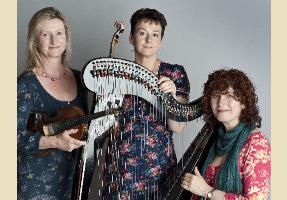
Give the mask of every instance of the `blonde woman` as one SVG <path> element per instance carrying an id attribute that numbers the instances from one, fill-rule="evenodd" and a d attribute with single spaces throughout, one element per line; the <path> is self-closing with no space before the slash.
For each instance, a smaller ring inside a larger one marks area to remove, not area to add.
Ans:
<path id="1" fill-rule="evenodd" d="M 43 136 L 39 133 L 32 133 L 26 129 L 27 122 L 30 112 L 45 112 L 52 115 L 62 108 L 72 106 L 77 106 L 81 108 L 85 111 L 86 107 L 85 95 L 79 77 L 79 72 L 68 67 L 68 58 L 71 50 L 69 26 L 61 12 L 55 8 L 51 7 L 47 7 L 35 13 L 32 17 L 29 23 L 27 40 L 28 44 L 27 51 L 28 55 L 27 60 L 27 69 L 18 77 L 17 84 L 17 156 L 18 165 L 17 168 L 18 190 L 17 194 L 19 199 L 71 199 L 71 194 L 74 174 L 78 152 L 78 148 L 85 144 L 85 142 L 72 138 L 69 134 L 76 133 L 76 129 L 66 130 L 55 136 Z M 50 154 L 44 157 L 34 156 L 39 150 L 51 148 L 57 149 Z"/>

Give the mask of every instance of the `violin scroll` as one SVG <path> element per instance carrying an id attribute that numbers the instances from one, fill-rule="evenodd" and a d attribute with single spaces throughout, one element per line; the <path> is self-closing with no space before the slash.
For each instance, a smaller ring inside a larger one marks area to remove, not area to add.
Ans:
<path id="1" fill-rule="evenodd" d="M 114 25 L 116 29 L 116 31 L 113 36 L 110 49 L 110 56 L 108 57 L 113 57 L 114 53 L 114 50 L 115 46 L 119 41 L 119 37 L 124 31 L 124 25 L 123 21 L 116 21 L 114 24 Z"/>

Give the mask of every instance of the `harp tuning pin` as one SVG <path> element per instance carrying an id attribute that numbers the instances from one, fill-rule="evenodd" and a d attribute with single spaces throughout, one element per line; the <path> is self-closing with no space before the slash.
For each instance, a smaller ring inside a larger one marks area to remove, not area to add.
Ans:
<path id="1" fill-rule="evenodd" d="M 116 101 L 115 99 L 115 103 L 118 107 L 120 103 L 120 100 L 117 99 Z"/>
<path id="2" fill-rule="evenodd" d="M 113 102 L 109 101 L 107 103 L 108 108 L 111 109 L 112 103 Z"/>

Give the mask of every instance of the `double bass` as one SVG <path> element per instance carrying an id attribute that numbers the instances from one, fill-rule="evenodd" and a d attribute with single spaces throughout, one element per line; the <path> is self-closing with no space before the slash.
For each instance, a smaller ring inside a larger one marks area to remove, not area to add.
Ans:
<path id="1" fill-rule="evenodd" d="M 126 93 L 144 98 L 168 117 L 178 121 L 191 121 L 201 117 L 202 113 L 201 98 L 196 99 L 186 104 L 181 103 L 176 101 L 174 97 L 170 94 L 161 92 L 157 84 L 158 78 L 151 71 L 140 65 L 124 59 L 111 57 L 112 53 L 110 51 L 110 57 L 105 58 L 98 58 L 90 60 L 84 67 L 82 71 L 82 78 L 85 85 L 90 91 L 96 94 L 103 99 L 114 95 L 121 99 Z M 195 166 L 200 165 L 202 158 L 206 153 L 209 148 L 214 136 L 212 127 L 206 123 L 190 145 L 177 165 L 172 176 L 166 178 L 163 194 L 163 199 L 173 200 L 176 199 L 190 199 L 191 194 L 180 187 L 180 180 L 183 174 L 194 170 Z M 81 183 L 75 199 L 100 199 L 101 193 L 100 187 L 102 182 L 100 173 L 94 172 L 95 166 L 99 171 L 103 168 L 102 164 L 94 160 L 90 163 L 90 167 L 86 166 L 80 170 Z M 113 142 L 112 133 L 102 135 L 110 139 L 110 142 Z M 104 149 L 107 147 L 107 140 L 103 139 L 101 143 Z M 118 29 L 114 35 L 119 36 L 124 30 Z M 89 134 L 94 131 L 92 122 L 89 128 Z M 93 153 L 93 158 L 86 153 L 86 158 L 90 157 L 89 161 L 95 158 Z M 99 155 L 105 156 L 105 150 L 101 150 Z M 100 186 L 96 187 L 92 183 L 98 182 Z M 111 42 L 112 45 L 119 42 Z M 96 137 L 94 141 L 99 141 Z M 113 50 L 114 46 L 109 49 Z M 94 143 L 90 142 L 93 147 Z"/>

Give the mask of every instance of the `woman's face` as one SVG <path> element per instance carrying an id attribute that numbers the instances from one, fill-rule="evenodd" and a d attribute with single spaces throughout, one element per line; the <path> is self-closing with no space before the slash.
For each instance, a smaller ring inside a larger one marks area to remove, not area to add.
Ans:
<path id="1" fill-rule="evenodd" d="M 161 46 L 162 41 L 161 36 L 162 28 L 160 24 L 160 23 L 155 24 L 157 23 L 142 20 L 141 22 L 137 23 L 134 34 L 130 36 L 130 42 L 134 47 L 135 53 L 139 56 L 149 57 L 150 56 L 156 56 L 158 51 Z"/>
<path id="2" fill-rule="evenodd" d="M 65 29 L 64 25 L 62 21 L 58 19 L 52 19 L 50 20 L 45 20 L 39 23 L 38 27 L 37 28 L 37 47 L 39 51 L 41 57 L 50 58 L 52 58 L 61 57 L 66 47 L 66 38 Z"/>
<path id="3" fill-rule="evenodd" d="M 236 100 L 234 94 L 234 89 L 230 87 L 227 91 L 227 92 L 223 94 L 214 92 L 211 97 L 210 102 L 211 107 L 213 114 L 218 121 L 222 123 L 225 127 L 227 131 L 237 126 L 240 121 L 240 116 L 242 111 L 245 107 L 241 102 Z"/>

